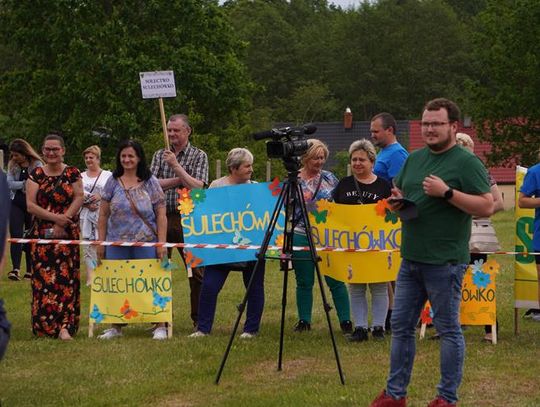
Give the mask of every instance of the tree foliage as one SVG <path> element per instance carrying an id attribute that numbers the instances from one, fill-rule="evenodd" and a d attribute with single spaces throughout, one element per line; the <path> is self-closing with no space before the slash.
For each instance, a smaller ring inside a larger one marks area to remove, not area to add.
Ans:
<path id="1" fill-rule="evenodd" d="M 24 136 L 37 142 L 44 133 L 52 128 L 61 129 L 67 134 L 69 148 L 76 150 L 95 142 L 91 130 L 97 127 L 109 128 L 113 141 L 129 137 L 141 138 L 160 131 L 159 112 L 156 100 L 142 100 L 138 73 L 142 71 L 174 70 L 178 97 L 165 101 L 167 113 L 189 112 L 196 117 L 195 128 L 199 133 L 208 133 L 239 122 L 239 118 L 248 110 L 251 87 L 243 64 L 239 62 L 236 53 L 241 47 L 216 1 L 208 0 L 146 1 L 128 0 L 116 1 L 108 0 L 96 1 L 68 0 L 20 2 L 13 0 L 1 0 L 0 5 L 1 21 L 0 36 L 17 62 L 3 68 L 0 79 L 0 131 L 9 137 Z"/>
<path id="2" fill-rule="evenodd" d="M 488 157 L 490 163 L 511 163 L 518 159 L 522 165 L 530 165 L 537 162 L 537 153 L 540 143 L 540 27 L 540 2 L 533 0 L 490 0 L 486 10 L 478 16 L 474 39 L 475 47 L 476 74 L 468 85 L 471 92 L 469 106 L 481 137 L 491 143 L 492 150 Z"/>

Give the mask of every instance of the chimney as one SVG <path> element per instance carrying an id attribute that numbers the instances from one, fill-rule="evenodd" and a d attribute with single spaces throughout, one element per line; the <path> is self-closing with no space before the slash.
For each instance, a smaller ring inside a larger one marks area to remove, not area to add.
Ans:
<path id="1" fill-rule="evenodd" d="M 345 110 L 344 115 L 344 129 L 350 129 L 352 128 L 352 124 L 353 116 L 350 108 L 348 106 Z"/>

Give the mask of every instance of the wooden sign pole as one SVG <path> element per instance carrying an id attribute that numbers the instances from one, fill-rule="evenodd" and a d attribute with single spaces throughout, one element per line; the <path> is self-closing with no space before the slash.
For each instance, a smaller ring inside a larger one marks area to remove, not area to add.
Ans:
<path id="1" fill-rule="evenodd" d="M 167 131 L 167 126 L 165 112 L 164 107 L 163 98 L 159 97 L 159 104 L 161 119 L 162 126 L 163 130 L 163 134 L 165 143 L 166 149 L 170 149 L 170 148 Z"/>

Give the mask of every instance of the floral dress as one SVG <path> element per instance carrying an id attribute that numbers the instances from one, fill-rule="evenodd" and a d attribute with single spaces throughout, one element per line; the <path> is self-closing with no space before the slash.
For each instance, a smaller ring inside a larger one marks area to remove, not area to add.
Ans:
<path id="1" fill-rule="evenodd" d="M 32 329 L 35 335 L 42 336 L 58 337 L 61 329 L 66 328 L 72 337 L 78 330 L 80 315 L 80 258 L 79 245 L 53 245 L 33 244 L 31 249 L 32 261 Z M 82 179 L 78 168 L 68 166 L 60 176 L 47 176 L 41 167 L 32 171 L 29 178 L 40 186 L 35 199 L 39 206 L 57 214 L 65 213 L 73 201 L 74 193 L 72 184 Z M 38 227 L 34 229 L 33 238 L 44 238 L 45 230 L 53 227 L 53 222 L 38 219 Z M 79 239 L 79 229 L 78 222 L 74 222 L 70 227 L 66 228 L 67 239 Z"/>

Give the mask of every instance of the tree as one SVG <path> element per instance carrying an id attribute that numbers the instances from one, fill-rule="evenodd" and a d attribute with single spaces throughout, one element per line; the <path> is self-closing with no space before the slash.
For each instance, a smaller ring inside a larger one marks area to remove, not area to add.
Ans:
<path id="1" fill-rule="evenodd" d="M 140 71 L 174 70 L 178 97 L 165 101 L 167 113 L 190 112 L 196 117 L 195 128 L 198 133 L 218 133 L 221 128 L 236 124 L 249 107 L 249 97 L 252 87 L 243 65 L 237 57 L 237 51 L 242 48 L 215 0 L 156 0 L 141 2 L 136 0 L 100 1 L 69 0 L 21 2 L 13 0 L 0 0 L 0 42 L 8 44 L 2 51 L 12 51 L 15 61 L 0 72 L 0 132 L 8 137 L 23 136 L 38 143 L 45 132 L 53 128 L 62 129 L 68 136 L 68 150 L 78 155 L 81 148 L 97 141 L 90 131 L 98 126 L 110 129 L 113 141 L 129 137 L 142 138 L 161 129 L 156 100 L 142 100 L 138 75 Z"/>
<path id="2" fill-rule="evenodd" d="M 470 97 L 467 106 L 477 127 L 478 135 L 491 144 L 492 149 L 488 156 L 490 164 L 508 164 L 520 160 L 521 164 L 527 166 L 537 162 L 537 153 L 540 143 L 540 28 L 540 2 L 533 0 L 490 0 L 486 10 L 479 14 L 474 38 L 475 72 L 475 79 L 469 82 Z"/>

